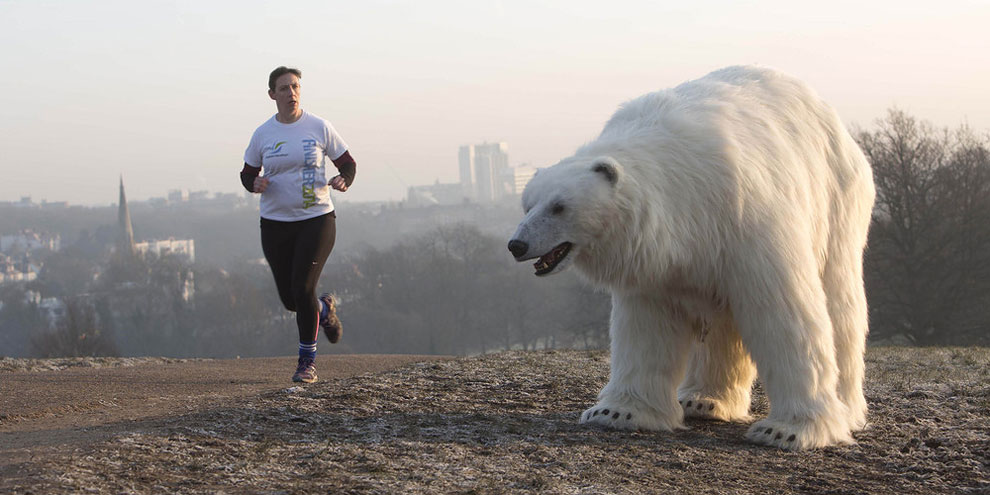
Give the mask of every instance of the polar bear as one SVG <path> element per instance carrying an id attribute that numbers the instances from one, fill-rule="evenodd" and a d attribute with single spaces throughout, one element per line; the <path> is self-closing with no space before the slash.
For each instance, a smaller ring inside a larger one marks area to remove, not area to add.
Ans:
<path id="1" fill-rule="evenodd" d="M 611 291 L 611 374 L 595 405 L 583 412 L 579 421 L 623 429 L 671 430 L 682 428 L 684 416 L 749 422 L 750 392 L 757 371 L 771 401 L 769 416 L 750 426 L 745 438 L 757 443 L 795 450 L 854 442 L 851 433 L 865 427 L 867 407 L 863 392 L 865 342 L 868 326 L 861 264 L 875 195 L 871 166 L 834 111 L 801 81 L 767 68 L 729 67 L 670 89 L 647 94 L 623 104 L 607 122 L 599 137 L 556 165 L 540 170 L 523 191 L 522 204 L 525 215 L 507 246 L 517 261 L 535 259 L 536 276 L 554 274 L 573 264 L 592 284 Z"/>

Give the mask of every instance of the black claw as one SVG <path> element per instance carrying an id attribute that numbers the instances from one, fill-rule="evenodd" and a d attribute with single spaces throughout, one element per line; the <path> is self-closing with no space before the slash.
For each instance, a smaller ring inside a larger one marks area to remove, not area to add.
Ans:
<path id="1" fill-rule="evenodd" d="M 626 420 L 631 420 L 632 416 L 631 412 L 630 414 L 629 412 L 626 417 Z"/>
<path id="2" fill-rule="evenodd" d="M 765 432 L 767 435 L 771 434 L 773 430 L 772 428 L 767 428 Z"/>
<path id="3" fill-rule="evenodd" d="M 788 443 L 794 441 L 796 437 L 794 433 L 787 438 Z"/>
<path id="4" fill-rule="evenodd" d="M 620 415 L 620 413 L 619 412 L 615 412 L 612 417 L 614 419 L 618 419 Z"/>
<path id="5" fill-rule="evenodd" d="M 687 407 L 691 407 L 692 405 L 692 401 L 688 401 L 686 405 Z"/>
<path id="6" fill-rule="evenodd" d="M 602 412 L 602 414 L 607 416 L 608 414 L 609 416 L 609 409 L 604 409 Z"/>
<path id="7" fill-rule="evenodd" d="M 715 406 L 713 405 L 715 404 L 710 404 L 708 410 L 711 411 L 713 410 Z"/>

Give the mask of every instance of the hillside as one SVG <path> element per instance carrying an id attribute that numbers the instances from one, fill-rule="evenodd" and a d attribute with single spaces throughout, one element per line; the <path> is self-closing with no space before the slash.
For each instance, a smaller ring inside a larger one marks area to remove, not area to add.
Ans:
<path id="1" fill-rule="evenodd" d="M 269 386 L 268 391 L 216 401 L 131 424 L 119 423 L 106 438 L 64 449 L 23 448 L 35 457 L 23 456 L 3 468 L 0 491 L 18 493 L 147 493 L 535 493 L 847 493 L 878 494 L 987 493 L 990 489 L 990 350 L 983 348 L 871 348 L 868 354 L 866 391 L 870 407 L 870 427 L 856 435 L 858 445 L 795 453 L 750 445 L 742 440 L 746 425 L 689 421 L 687 430 L 673 433 L 621 432 L 578 426 L 577 414 L 592 403 L 600 386 L 607 380 L 608 356 L 603 352 L 554 351 L 505 353 L 462 359 L 418 362 L 387 370 L 325 380 L 305 387 Z M 753 416 L 767 414 L 767 399 L 758 385 L 754 394 Z M 0 423 L 0 442 L 19 423 Z M 36 371 L 41 376 L 66 371 Z"/>

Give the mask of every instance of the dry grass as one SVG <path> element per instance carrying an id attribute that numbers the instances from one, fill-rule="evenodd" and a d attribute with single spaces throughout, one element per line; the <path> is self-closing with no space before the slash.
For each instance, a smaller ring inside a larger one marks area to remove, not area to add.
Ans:
<path id="1" fill-rule="evenodd" d="M 28 486 L 0 486 L 15 493 L 463 493 L 694 493 L 883 493 L 910 494 L 990 493 L 990 350 L 970 348 L 876 348 L 869 351 L 867 388 L 871 426 L 857 435 L 858 445 L 795 453 L 750 445 L 741 439 L 747 425 L 689 420 L 689 430 L 676 432 L 617 432 L 577 425 L 577 414 L 591 404 L 608 375 L 608 354 L 600 352 L 557 351 L 530 353 L 516 352 L 408 366 L 395 371 L 321 383 L 269 393 L 219 409 L 166 419 L 154 428 L 129 432 L 86 451 L 63 454 Z M 766 414 L 767 400 L 757 385 L 753 409 L 756 417 Z"/>

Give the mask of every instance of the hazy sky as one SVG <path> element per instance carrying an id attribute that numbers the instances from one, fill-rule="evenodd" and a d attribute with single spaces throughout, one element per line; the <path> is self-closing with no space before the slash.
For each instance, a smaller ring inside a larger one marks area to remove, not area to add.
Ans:
<path id="1" fill-rule="evenodd" d="M 754 63 L 777 68 L 804 79 L 836 107 L 846 123 L 869 127 L 893 105 L 939 126 L 956 127 L 965 122 L 980 132 L 990 131 L 990 3 L 983 1 L 831 1 L 827 2 L 696 0 L 691 2 L 641 1 L 291 1 L 78 1 L 0 0 L 0 200 L 31 199 L 105 205 L 116 201 L 118 174 L 123 174 L 130 199 L 164 196 L 172 189 L 241 192 L 238 176 L 244 149 L 253 130 L 276 111 L 267 94 L 267 73 L 280 64 L 302 68 L 302 107 L 333 122 L 358 162 L 357 181 L 342 199 L 357 201 L 403 198 L 409 185 L 457 181 L 457 146 L 486 141 L 508 141 L 511 165 L 549 166 L 595 136 L 619 103 L 646 92 L 672 86 L 726 65 Z"/>

